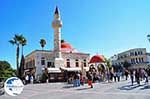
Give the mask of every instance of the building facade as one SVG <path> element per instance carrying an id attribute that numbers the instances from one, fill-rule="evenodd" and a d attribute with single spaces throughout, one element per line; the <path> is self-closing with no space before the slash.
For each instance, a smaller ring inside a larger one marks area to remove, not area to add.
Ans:
<path id="1" fill-rule="evenodd" d="M 148 63 L 149 63 L 149 56 L 146 50 L 146 48 L 134 48 L 136 49 L 131 49 L 120 53 L 115 55 L 110 58 L 111 59 L 112 65 L 117 66 L 123 66 L 123 64 L 125 61 L 131 64 L 131 67 L 129 68 L 146 68 Z"/>
<path id="2" fill-rule="evenodd" d="M 68 42 L 61 40 L 61 32 L 62 22 L 60 17 L 60 13 L 57 7 L 56 7 L 54 15 L 54 19 L 52 23 L 52 26 L 54 30 L 54 49 L 50 51 L 51 50 L 35 50 L 28 54 L 25 58 L 25 69 L 29 71 L 30 71 L 30 73 L 34 75 L 36 80 L 39 76 L 41 76 L 45 67 L 46 69 L 47 67 L 50 78 L 48 79 L 52 80 L 55 79 L 59 80 L 59 78 L 62 79 L 61 76 L 64 76 L 62 70 L 62 69 L 67 70 L 76 71 L 81 70 L 81 67 L 86 70 L 88 69 L 88 64 L 90 56 L 88 53 L 84 53 L 80 52 L 73 47 Z M 61 77 L 58 77 L 59 76 Z"/>

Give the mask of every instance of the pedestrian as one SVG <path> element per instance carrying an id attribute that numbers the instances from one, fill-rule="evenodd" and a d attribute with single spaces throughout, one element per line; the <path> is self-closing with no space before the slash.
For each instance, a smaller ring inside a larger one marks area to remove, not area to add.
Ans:
<path id="1" fill-rule="evenodd" d="M 110 72 L 107 68 L 106 73 L 106 82 L 107 80 L 109 84 L 110 80 Z"/>
<path id="2" fill-rule="evenodd" d="M 117 75 L 118 82 L 120 82 L 120 75 L 121 77 L 119 69 L 116 75 Z"/>
<path id="3" fill-rule="evenodd" d="M 110 72 L 110 79 L 112 82 L 114 74 L 111 70 Z"/>
<path id="4" fill-rule="evenodd" d="M 91 72 L 88 72 L 87 76 L 88 80 L 88 86 L 90 86 L 90 88 L 93 88 L 92 79 L 93 81 L 93 76 Z"/>
<path id="5" fill-rule="evenodd" d="M 34 79 L 32 74 L 30 77 L 30 83 L 33 84 Z"/>
<path id="6" fill-rule="evenodd" d="M 117 74 L 115 70 L 114 75 L 114 80 L 116 83 Z"/>
<path id="7" fill-rule="evenodd" d="M 144 72 L 145 80 L 145 84 L 148 84 L 148 75 L 147 71 Z"/>
<path id="8" fill-rule="evenodd" d="M 25 79 L 25 84 L 28 84 L 29 80 L 29 78 L 28 74 L 26 74 Z"/>
<path id="9" fill-rule="evenodd" d="M 80 85 L 80 74 L 81 73 L 77 72 L 77 87 L 81 86 Z"/>
<path id="10" fill-rule="evenodd" d="M 128 73 L 129 75 L 127 68 L 125 71 L 125 75 L 126 79 L 125 77 L 126 81 L 128 78 Z"/>
<path id="11" fill-rule="evenodd" d="M 80 76 L 77 71 L 74 76 L 73 86 L 76 87 L 80 86 Z"/>
<path id="12" fill-rule="evenodd" d="M 138 69 L 136 69 L 135 74 L 135 76 L 137 84 L 141 85 L 140 84 L 140 73 Z"/>
<path id="13" fill-rule="evenodd" d="M 132 86 L 134 82 L 134 74 L 132 69 L 130 72 L 130 75 Z"/>
<path id="14" fill-rule="evenodd" d="M 80 82 L 82 86 L 84 85 L 85 81 L 85 77 L 81 72 L 80 78 Z"/>
<path id="15" fill-rule="evenodd" d="M 77 76 L 75 72 L 73 79 L 73 87 L 77 87 Z"/>

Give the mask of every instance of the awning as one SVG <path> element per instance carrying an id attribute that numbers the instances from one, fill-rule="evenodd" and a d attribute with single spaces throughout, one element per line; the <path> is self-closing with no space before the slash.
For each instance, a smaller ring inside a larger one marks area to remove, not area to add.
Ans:
<path id="1" fill-rule="evenodd" d="M 58 68 L 47 68 L 49 74 L 50 73 L 61 73 L 61 70 Z M 42 68 L 42 70 L 45 70 L 45 68 Z"/>
<path id="2" fill-rule="evenodd" d="M 81 71 L 81 68 L 79 67 L 70 67 L 68 68 L 64 67 L 60 67 L 60 69 L 68 71 L 71 71 L 69 72 L 74 71 L 74 72 L 77 71 Z M 89 71 L 89 67 L 85 67 L 83 68 L 87 71 Z"/>

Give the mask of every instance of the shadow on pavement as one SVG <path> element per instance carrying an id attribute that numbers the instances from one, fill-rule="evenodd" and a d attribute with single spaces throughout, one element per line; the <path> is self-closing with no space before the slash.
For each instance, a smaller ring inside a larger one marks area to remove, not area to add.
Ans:
<path id="1" fill-rule="evenodd" d="M 126 86 L 122 86 L 117 89 L 124 90 L 131 90 L 141 86 L 143 85 L 124 85 Z"/>
<path id="2" fill-rule="evenodd" d="M 1 90 L 0 91 L 0 96 L 5 94 L 5 92 Z"/>
<path id="3" fill-rule="evenodd" d="M 75 89 L 78 90 L 83 90 L 92 89 L 90 87 L 86 87 L 86 88 Z"/>
<path id="4" fill-rule="evenodd" d="M 142 88 L 140 88 L 140 90 L 149 89 L 150 89 L 150 85 L 147 85 Z"/>
<path id="5" fill-rule="evenodd" d="M 63 88 L 73 88 L 73 85 L 66 85 L 68 86 L 63 86 Z"/>

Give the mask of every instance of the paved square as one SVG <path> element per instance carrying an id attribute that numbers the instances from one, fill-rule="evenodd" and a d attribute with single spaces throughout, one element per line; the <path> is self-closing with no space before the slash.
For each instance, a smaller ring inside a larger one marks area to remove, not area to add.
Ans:
<path id="1" fill-rule="evenodd" d="M 83 86 L 74 88 L 72 85 L 69 85 L 65 83 L 55 83 L 37 84 L 32 84 L 26 85 L 22 94 L 18 96 L 14 97 L 12 97 L 6 94 L 0 96 L 0 99 L 80 99 L 78 98 L 83 99 L 150 99 L 150 86 L 145 85 L 143 81 L 139 87 L 136 83 L 134 86 L 131 86 L 130 81 L 120 81 L 122 82 L 118 82 L 114 83 L 115 82 L 109 83 L 103 82 L 99 83 L 95 83 L 93 88 L 92 89 L 87 86 L 87 84 L 86 84 Z"/>

